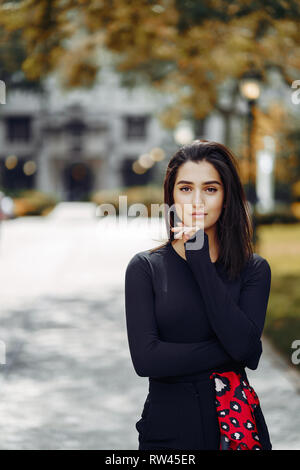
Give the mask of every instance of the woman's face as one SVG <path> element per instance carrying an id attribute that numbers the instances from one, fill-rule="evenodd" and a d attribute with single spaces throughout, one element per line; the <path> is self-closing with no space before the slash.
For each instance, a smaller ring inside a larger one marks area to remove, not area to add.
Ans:
<path id="1" fill-rule="evenodd" d="M 188 226 L 195 226 L 199 221 L 204 222 L 204 226 L 205 230 L 213 227 L 219 218 L 223 208 L 224 192 L 224 188 L 219 173 L 212 164 L 206 161 L 194 162 L 188 161 L 181 165 L 178 170 L 173 192 L 174 202 L 177 215 L 184 224 Z M 202 219 L 191 213 L 203 210 L 205 214 Z"/>

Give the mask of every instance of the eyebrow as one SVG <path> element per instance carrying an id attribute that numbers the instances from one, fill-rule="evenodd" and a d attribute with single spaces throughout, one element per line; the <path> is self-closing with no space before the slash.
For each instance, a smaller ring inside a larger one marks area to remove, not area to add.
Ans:
<path id="1" fill-rule="evenodd" d="M 221 183 L 217 181 L 213 180 L 211 181 L 207 181 L 203 183 L 203 185 L 210 184 L 217 184 L 221 186 Z M 194 183 L 190 181 L 184 180 L 180 180 L 177 184 L 177 185 L 182 184 L 188 184 L 193 185 Z"/>

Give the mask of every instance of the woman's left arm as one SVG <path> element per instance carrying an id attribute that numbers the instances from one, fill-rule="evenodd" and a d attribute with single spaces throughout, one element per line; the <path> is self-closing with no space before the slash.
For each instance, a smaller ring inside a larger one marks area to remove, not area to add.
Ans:
<path id="1" fill-rule="evenodd" d="M 184 242 L 186 258 L 201 291 L 208 319 L 220 342 L 233 359 L 239 362 L 243 362 L 250 358 L 258 347 L 264 326 L 271 282 L 271 270 L 267 261 L 261 257 L 255 258 L 247 268 L 242 287 L 238 305 L 232 298 L 218 274 L 215 267 L 210 258 L 208 236 L 204 231 L 204 243 L 201 249 L 189 249 L 186 245 L 194 240 L 202 229 L 199 229 L 190 240 Z"/>

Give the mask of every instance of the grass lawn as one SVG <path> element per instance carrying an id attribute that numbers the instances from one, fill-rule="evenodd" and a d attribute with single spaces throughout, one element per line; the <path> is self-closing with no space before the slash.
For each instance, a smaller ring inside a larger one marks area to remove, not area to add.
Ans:
<path id="1" fill-rule="evenodd" d="M 298 224 L 286 224 L 266 225 L 259 227 L 258 232 L 259 240 L 259 244 L 256 252 L 268 260 L 272 273 L 271 288 L 264 333 L 284 356 L 290 365 L 300 372 L 300 365 L 292 365 L 291 356 L 294 351 L 291 346 L 294 340 L 300 340 L 300 223 Z M 300 359 L 300 352 L 297 357 Z"/>

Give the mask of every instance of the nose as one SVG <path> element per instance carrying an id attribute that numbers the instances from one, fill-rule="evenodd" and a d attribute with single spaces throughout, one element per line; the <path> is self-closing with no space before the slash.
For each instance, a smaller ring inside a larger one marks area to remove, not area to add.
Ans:
<path id="1" fill-rule="evenodd" d="M 201 191 L 195 191 L 193 201 L 193 207 L 195 210 L 199 210 L 204 209 L 204 201 L 202 196 Z"/>

